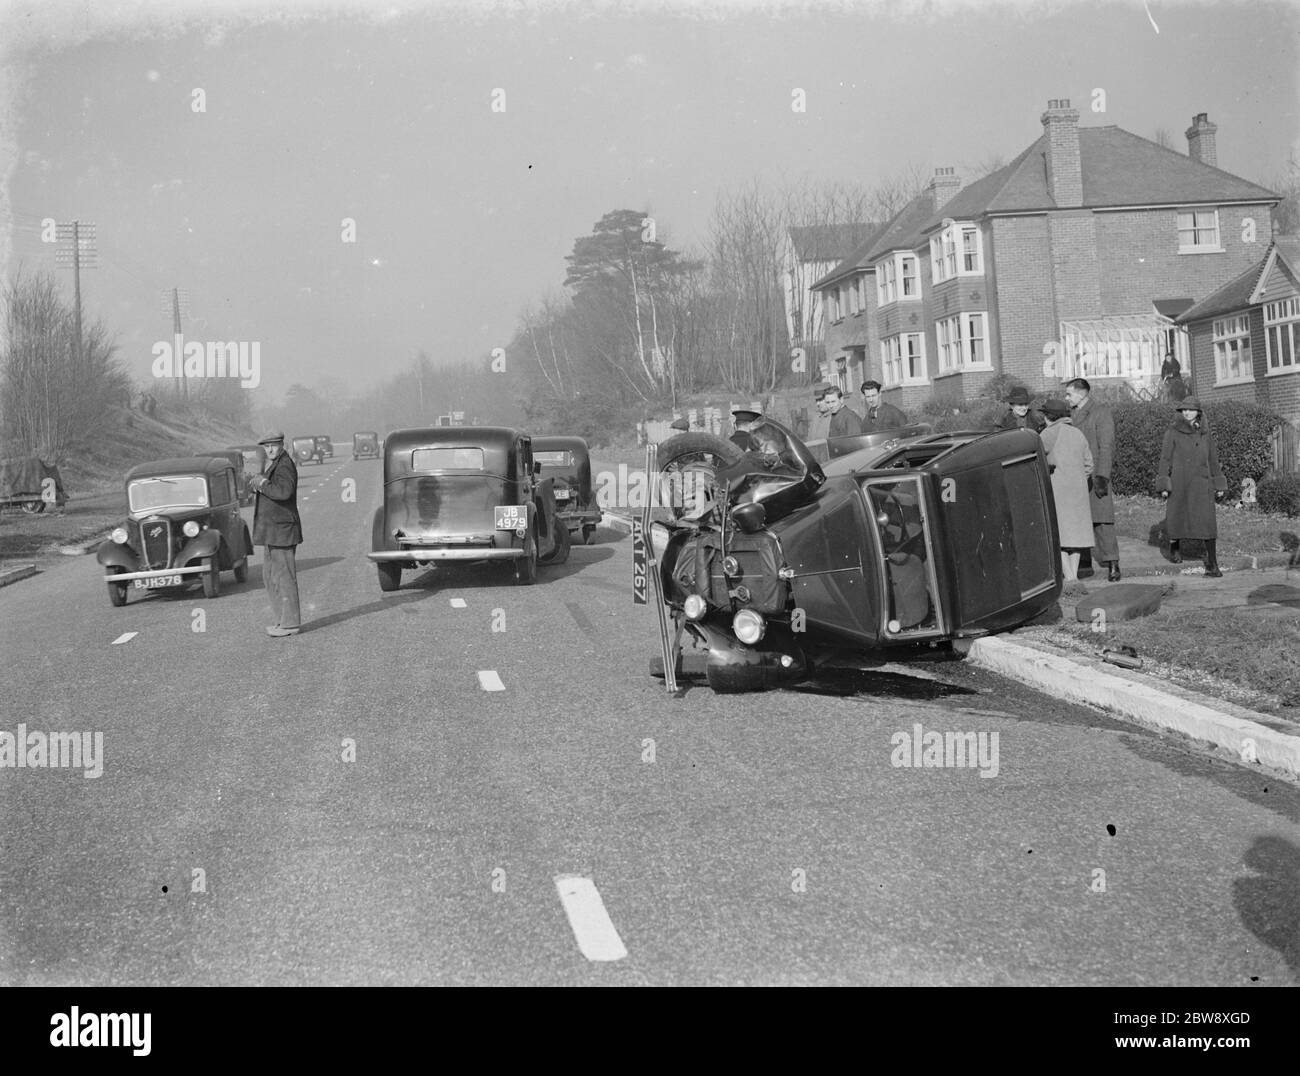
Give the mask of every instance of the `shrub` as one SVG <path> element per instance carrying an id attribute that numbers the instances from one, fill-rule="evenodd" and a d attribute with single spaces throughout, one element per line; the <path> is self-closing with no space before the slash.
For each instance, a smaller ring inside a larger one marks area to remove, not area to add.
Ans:
<path id="1" fill-rule="evenodd" d="M 1288 516 L 1300 516 L 1300 475 L 1280 474 L 1268 477 L 1259 482 L 1257 488 L 1257 503 L 1261 511 L 1284 514 Z"/>
<path id="2" fill-rule="evenodd" d="M 923 418 L 936 418 L 940 416 L 951 415 L 954 410 L 961 411 L 965 405 L 961 397 L 948 393 L 934 392 L 921 403 L 919 410 Z"/>
<path id="3" fill-rule="evenodd" d="M 1129 400 L 1111 404 L 1116 429 L 1112 479 L 1113 490 L 1120 494 L 1153 494 L 1165 431 L 1178 415 L 1167 402 Z M 1205 404 L 1205 419 L 1215 435 L 1218 457 L 1230 493 L 1240 490 L 1242 478 L 1258 479 L 1272 466 L 1271 434 L 1281 420 L 1267 409 L 1236 401 Z"/>
<path id="4" fill-rule="evenodd" d="M 986 383 L 980 395 L 983 398 L 995 401 L 1005 401 L 1012 389 L 1020 388 L 1029 389 L 1023 380 L 1009 374 L 1003 373 L 996 376 Z"/>
<path id="5" fill-rule="evenodd" d="M 927 416 L 922 420 L 930 421 L 936 433 L 972 430 L 991 430 L 1006 409 L 1005 405 L 996 401 L 977 401 L 959 408 L 955 415 L 951 409 L 944 413 L 936 416 Z"/>

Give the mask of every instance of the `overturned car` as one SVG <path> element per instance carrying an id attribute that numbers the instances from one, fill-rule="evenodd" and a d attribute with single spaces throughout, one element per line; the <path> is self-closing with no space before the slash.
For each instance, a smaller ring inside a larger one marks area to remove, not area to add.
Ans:
<path id="1" fill-rule="evenodd" d="M 650 548 L 649 570 L 662 606 L 663 655 L 650 669 L 674 685 L 683 668 L 683 643 L 690 641 L 705 652 L 704 673 L 715 692 L 757 690 L 809 677 L 816 666 L 876 664 L 914 650 L 965 640 L 1021 625 L 1053 606 L 1062 586 L 1055 511 L 1046 461 L 1038 436 L 1028 431 L 946 433 L 897 438 L 845 454 L 822 466 L 813 450 L 780 424 L 765 418 L 762 441 L 768 451 L 741 453 L 735 445 L 707 435 L 687 434 L 659 445 L 655 463 L 661 491 L 683 470 L 711 472 L 710 496 L 666 510 L 647 509 L 643 522 Z"/>

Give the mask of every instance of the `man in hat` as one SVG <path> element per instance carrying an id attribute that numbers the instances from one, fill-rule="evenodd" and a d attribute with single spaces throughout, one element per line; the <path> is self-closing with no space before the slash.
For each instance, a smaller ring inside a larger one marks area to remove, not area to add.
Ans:
<path id="1" fill-rule="evenodd" d="M 860 389 L 864 404 L 864 412 L 861 424 L 861 432 L 865 434 L 887 429 L 896 429 L 907 425 L 907 418 L 901 410 L 894 406 L 881 400 L 882 385 L 877 381 L 869 379 L 861 385 Z"/>
<path id="2" fill-rule="evenodd" d="M 262 566 L 263 582 L 271 603 L 275 624 L 266 628 L 267 634 L 279 638 L 298 634 L 301 626 L 299 593 L 296 578 L 296 548 L 302 541 L 301 521 L 296 503 L 297 472 L 291 453 L 284 451 L 284 433 L 276 430 L 258 441 L 266 450 L 269 462 L 265 473 L 251 478 L 249 484 L 257 495 L 252 539 L 254 544 L 265 547 Z"/>
<path id="3" fill-rule="evenodd" d="M 830 415 L 828 438 L 850 437 L 859 436 L 864 432 L 862 421 L 856 412 L 847 406 L 840 387 L 832 385 L 826 393 L 827 408 Z"/>
<path id="4" fill-rule="evenodd" d="M 1093 469 L 1089 482 L 1092 495 L 1090 501 L 1094 533 L 1094 545 L 1100 561 L 1108 566 L 1108 582 L 1120 581 L 1119 551 L 1115 530 L 1114 505 L 1110 488 L 1114 451 L 1115 431 L 1113 415 L 1109 407 L 1090 396 L 1090 384 L 1085 378 L 1074 378 L 1065 385 L 1065 397 L 1071 408 L 1073 425 L 1086 436 L 1093 459 Z M 1091 550 L 1081 559 L 1078 574 L 1081 579 L 1093 575 Z"/>
<path id="5" fill-rule="evenodd" d="M 1042 415 L 1038 412 L 1031 412 L 1029 395 L 1026 387 L 1020 386 L 1011 389 L 1006 400 L 1009 410 L 995 426 L 995 430 L 1029 429 L 1041 433 L 1045 423 Z"/>
<path id="6" fill-rule="evenodd" d="M 737 409 L 732 412 L 733 425 L 735 430 L 729 440 L 743 451 L 760 451 L 759 440 L 750 432 L 761 419 L 760 413 L 750 409 Z"/>

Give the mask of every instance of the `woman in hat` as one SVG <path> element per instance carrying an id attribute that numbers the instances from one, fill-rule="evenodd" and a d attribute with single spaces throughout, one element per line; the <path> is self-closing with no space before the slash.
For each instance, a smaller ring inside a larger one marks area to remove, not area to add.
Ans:
<path id="1" fill-rule="evenodd" d="M 1081 551 L 1091 547 L 1094 537 L 1087 478 L 1093 471 L 1093 458 L 1086 436 L 1069 422 L 1069 406 L 1063 399 L 1049 398 L 1040 408 L 1046 424 L 1040 436 L 1049 466 L 1057 518 L 1063 572 L 1067 583 L 1076 584 Z"/>
<path id="2" fill-rule="evenodd" d="M 1006 399 L 1009 409 L 995 427 L 996 430 L 1030 429 L 1036 432 L 1041 432 L 1045 424 L 1040 413 L 1030 411 L 1028 390 L 1024 387 L 1016 387 L 1011 390 Z"/>
<path id="3" fill-rule="evenodd" d="M 1155 488 L 1168 500 L 1166 526 L 1170 541 L 1171 561 L 1181 563 L 1180 543 L 1182 539 L 1202 539 L 1205 544 L 1205 575 L 1212 577 L 1222 577 L 1217 561 L 1217 526 L 1215 502 L 1226 491 L 1227 483 L 1219 464 L 1215 440 L 1205 421 L 1198 399 L 1194 396 L 1188 396 L 1173 405 L 1178 414 L 1165 434 Z"/>

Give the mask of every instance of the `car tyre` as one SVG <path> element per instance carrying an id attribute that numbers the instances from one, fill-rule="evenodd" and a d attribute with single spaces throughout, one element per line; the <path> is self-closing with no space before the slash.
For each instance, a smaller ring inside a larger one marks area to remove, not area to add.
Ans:
<path id="1" fill-rule="evenodd" d="M 550 565 L 557 565 L 565 563 L 569 557 L 571 546 L 571 537 L 567 527 L 557 518 L 558 537 L 555 551 L 540 559 L 540 563 Z"/>
<path id="2" fill-rule="evenodd" d="M 536 581 L 538 569 L 538 541 L 535 531 L 528 538 L 527 556 L 514 560 L 515 582 L 519 585 L 531 585 Z"/>
<path id="3" fill-rule="evenodd" d="M 763 669 L 742 665 L 711 665 L 706 668 L 706 678 L 711 689 L 717 694 L 725 694 L 762 691 L 766 686 Z"/>
<path id="4" fill-rule="evenodd" d="M 204 560 L 208 570 L 201 575 L 204 596 L 210 599 L 218 597 L 220 593 L 220 569 L 217 557 L 213 556 Z"/>
<path id="5" fill-rule="evenodd" d="M 398 564 L 378 563 L 377 567 L 380 589 L 384 592 L 390 592 L 398 590 L 400 586 L 402 569 Z"/>
<path id="6" fill-rule="evenodd" d="M 593 543 L 594 539 L 595 525 L 588 524 L 583 526 L 582 530 L 583 540 L 583 544 L 589 545 Z"/>
<path id="7" fill-rule="evenodd" d="M 43 513 L 46 509 L 46 503 L 43 499 L 33 501 L 23 501 L 21 505 L 22 511 L 28 514 L 38 514 Z"/>
<path id="8" fill-rule="evenodd" d="M 113 607 L 123 607 L 127 602 L 127 595 L 128 587 L 125 582 L 121 583 L 109 582 L 107 585 L 110 602 Z M 124 570 L 120 568 L 112 569 L 112 574 L 122 574 Z"/>

